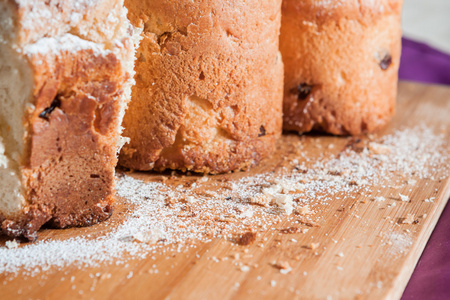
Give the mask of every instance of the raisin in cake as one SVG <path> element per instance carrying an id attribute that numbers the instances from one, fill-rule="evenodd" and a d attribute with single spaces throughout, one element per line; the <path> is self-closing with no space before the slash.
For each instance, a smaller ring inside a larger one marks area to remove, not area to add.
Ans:
<path id="1" fill-rule="evenodd" d="M 285 66 L 284 106 L 284 129 L 305 132 L 312 130 L 319 130 L 334 134 L 350 134 L 355 135 L 376 130 L 385 125 L 394 113 L 397 89 L 397 77 L 400 59 L 401 37 L 401 0 L 361 1 L 347 1 L 283 0 L 280 48 Z"/>
<path id="2" fill-rule="evenodd" d="M 120 143 L 121 121 L 131 93 L 136 35 L 126 16 L 127 12 L 123 5 L 123 0 L 32 1 L 22 0 L 0 0 L 0 224 L 3 232 L 11 236 L 21 236 L 31 239 L 36 238 L 36 231 L 44 224 L 59 228 L 90 225 L 108 218 L 112 209 L 116 155 Z"/>
<path id="3" fill-rule="evenodd" d="M 209 0 L 199 1 L 177 0 L 145 1 L 126 0 L 125 5 L 129 11 L 129 17 L 132 24 L 143 28 L 143 39 L 137 54 L 135 84 L 132 93 L 133 100 L 124 118 L 124 135 L 131 138 L 131 142 L 123 147 L 118 164 L 132 169 L 143 170 L 177 169 L 208 173 L 218 173 L 248 168 L 273 152 L 275 141 L 281 134 L 281 124 L 283 69 L 278 42 L 281 13 L 281 0 L 219 1 Z"/>

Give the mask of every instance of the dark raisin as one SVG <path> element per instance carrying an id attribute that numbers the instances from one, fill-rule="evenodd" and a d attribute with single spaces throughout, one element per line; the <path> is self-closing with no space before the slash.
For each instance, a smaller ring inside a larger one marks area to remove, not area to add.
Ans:
<path id="1" fill-rule="evenodd" d="M 312 90 L 313 86 L 309 85 L 305 83 L 301 83 L 295 88 L 291 90 L 292 93 L 297 94 L 298 100 L 303 100 L 307 99 L 310 94 Z"/>
<path id="2" fill-rule="evenodd" d="M 258 137 L 261 137 L 266 135 L 266 131 L 264 126 L 262 124 L 260 127 L 260 134 L 259 132 Z"/>
<path id="3" fill-rule="evenodd" d="M 57 98 L 55 98 L 52 102 L 50 106 L 44 109 L 39 115 L 39 117 L 44 119 L 48 121 L 51 113 L 57 108 L 59 108 L 61 104 L 61 101 Z"/>
<path id="4" fill-rule="evenodd" d="M 382 60 L 380 62 L 380 68 L 383 70 L 385 70 L 389 68 L 389 67 L 392 63 L 392 58 L 390 54 L 386 54 Z"/>

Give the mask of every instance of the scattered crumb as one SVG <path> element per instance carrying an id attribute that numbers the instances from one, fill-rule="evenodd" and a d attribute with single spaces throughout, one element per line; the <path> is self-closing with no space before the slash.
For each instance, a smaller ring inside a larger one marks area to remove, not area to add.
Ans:
<path id="1" fill-rule="evenodd" d="M 239 269 L 243 272 L 247 272 L 250 271 L 250 267 L 246 265 L 243 266 Z"/>
<path id="2" fill-rule="evenodd" d="M 197 199 L 195 197 L 191 196 L 187 196 L 185 199 L 187 203 L 193 204 L 193 203 L 197 202 Z"/>
<path id="3" fill-rule="evenodd" d="M 15 239 L 11 241 L 11 240 L 6 241 L 5 246 L 9 249 L 14 249 L 18 248 L 19 244 Z"/>
<path id="4" fill-rule="evenodd" d="M 310 215 L 314 213 L 311 210 L 309 205 L 304 205 L 306 206 L 303 206 L 296 210 L 296 213 L 300 215 Z"/>
<path id="5" fill-rule="evenodd" d="M 408 185 L 410 185 L 414 186 L 417 182 L 417 180 L 411 179 L 410 178 L 407 182 Z"/>
<path id="6" fill-rule="evenodd" d="M 286 227 L 288 228 L 281 229 L 280 232 L 284 234 L 293 234 L 302 232 L 302 229 L 299 227 Z"/>
<path id="7" fill-rule="evenodd" d="M 273 262 L 272 265 L 276 268 L 281 270 L 285 270 L 292 269 L 291 267 L 287 261 L 280 261 L 278 262 Z"/>
<path id="8" fill-rule="evenodd" d="M 390 147 L 385 145 L 374 142 L 370 142 L 369 145 L 369 150 L 373 153 L 377 155 L 385 155 L 391 152 L 391 151 Z"/>
<path id="9" fill-rule="evenodd" d="M 206 176 L 201 177 L 198 181 L 201 182 L 206 182 L 210 179 Z"/>
<path id="10" fill-rule="evenodd" d="M 308 247 L 309 249 L 314 250 L 318 248 L 320 244 L 321 243 L 311 243 Z"/>
<path id="11" fill-rule="evenodd" d="M 413 224 L 414 220 L 414 214 L 407 214 L 407 217 L 402 220 L 402 224 Z"/>
<path id="12" fill-rule="evenodd" d="M 244 246 L 249 245 L 255 242 L 257 234 L 253 232 L 247 232 L 240 236 L 237 242 L 239 245 Z"/>
<path id="13" fill-rule="evenodd" d="M 385 197 L 381 196 L 376 196 L 378 197 L 375 197 L 374 201 L 377 202 L 382 202 L 386 200 Z"/>
<path id="14" fill-rule="evenodd" d="M 287 261 L 280 261 L 278 262 L 273 262 L 272 264 L 275 268 L 279 269 L 280 273 L 285 275 L 291 272 L 292 270 L 292 268 Z"/>
<path id="15" fill-rule="evenodd" d="M 157 229 L 151 229 L 147 231 L 142 231 L 135 233 L 132 237 L 134 241 L 150 244 L 154 244 L 163 239 L 164 239 L 164 234 L 161 230 Z"/>
<path id="16" fill-rule="evenodd" d="M 275 280 L 271 280 L 270 283 L 271 286 L 274 287 L 278 284 L 277 283 Z"/>
<path id="17" fill-rule="evenodd" d="M 410 199 L 408 195 L 404 195 L 400 193 L 399 192 L 400 200 L 404 202 L 408 202 Z"/>
<path id="18" fill-rule="evenodd" d="M 291 269 L 280 269 L 280 273 L 284 275 L 285 275 L 291 272 L 293 270 Z"/>
<path id="19" fill-rule="evenodd" d="M 292 214 L 293 210 L 293 196 L 288 194 L 276 194 L 274 195 L 271 203 L 276 205 L 281 209 L 288 215 Z"/>
<path id="20" fill-rule="evenodd" d="M 253 204 L 256 204 L 265 207 L 269 207 L 270 201 L 271 203 L 271 198 L 266 195 L 262 194 L 259 194 L 255 196 L 249 198 L 249 202 Z"/>
<path id="21" fill-rule="evenodd" d="M 134 272 L 130 271 L 126 278 L 129 279 L 133 277 L 133 273 Z"/>

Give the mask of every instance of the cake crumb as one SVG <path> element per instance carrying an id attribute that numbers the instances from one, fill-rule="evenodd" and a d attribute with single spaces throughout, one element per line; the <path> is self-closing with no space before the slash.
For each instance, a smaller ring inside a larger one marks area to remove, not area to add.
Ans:
<path id="1" fill-rule="evenodd" d="M 417 180 L 412 179 L 408 179 L 410 180 L 407 180 L 407 184 L 410 185 L 414 186 L 417 182 Z"/>
<path id="2" fill-rule="evenodd" d="M 257 195 L 249 198 L 249 203 L 259 205 L 265 207 L 269 207 L 269 206 L 271 199 L 271 198 L 263 194 L 259 194 Z"/>
<path id="3" fill-rule="evenodd" d="M 255 242 L 257 234 L 249 231 L 240 236 L 238 240 L 237 241 L 238 244 L 242 246 L 246 246 L 251 244 Z"/>
<path id="4" fill-rule="evenodd" d="M 243 266 L 239 269 L 243 272 L 247 272 L 250 271 L 250 267 L 246 265 Z"/>
<path id="5" fill-rule="evenodd" d="M 304 205 L 306 206 L 300 207 L 300 208 L 296 210 L 296 214 L 303 215 L 309 215 L 313 214 L 313 210 L 312 212 L 309 205 Z"/>
<path id="6" fill-rule="evenodd" d="M 404 202 L 408 202 L 410 199 L 408 195 L 404 195 L 400 193 L 399 192 L 400 200 Z"/>
<path id="7" fill-rule="evenodd" d="M 285 274 L 289 273 L 292 269 L 292 268 L 287 261 L 280 261 L 278 262 L 274 262 L 273 261 L 272 266 L 280 270 L 280 273 Z"/>
<path id="8" fill-rule="evenodd" d="M 206 176 L 203 176 L 197 181 L 202 182 L 206 182 L 210 179 Z"/>
<path id="9" fill-rule="evenodd" d="M 6 241 L 5 246 L 9 249 L 17 249 L 19 245 L 19 244 L 15 239 L 11 241 L 9 240 L 10 241 Z"/>
<path id="10" fill-rule="evenodd" d="M 374 201 L 377 202 L 382 202 L 386 200 L 385 197 L 381 196 L 376 196 L 378 197 L 375 197 Z"/>
<path id="11" fill-rule="evenodd" d="M 284 234 L 292 234 L 299 233 L 303 230 L 301 228 L 297 227 L 286 227 L 288 228 L 281 229 L 280 232 Z"/>
<path id="12" fill-rule="evenodd" d="M 385 145 L 374 142 L 370 142 L 369 145 L 369 150 L 373 153 L 377 155 L 385 155 L 391 152 L 391 151 L 390 147 Z"/>
<path id="13" fill-rule="evenodd" d="M 414 218 L 414 214 L 407 214 L 407 217 L 402 220 L 402 224 L 413 224 L 414 220 L 415 222 Z"/>
<path id="14" fill-rule="evenodd" d="M 309 249 L 314 250 L 318 248 L 320 244 L 321 243 L 311 243 L 308 247 Z"/>
<path id="15" fill-rule="evenodd" d="M 148 231 L 141 231 L 136 233 L 132 235 L 133 241 L 150 244 L 155 244 L 159 241 L 164 239 L 164 233 L 158 229 L 152 229 Z"/>

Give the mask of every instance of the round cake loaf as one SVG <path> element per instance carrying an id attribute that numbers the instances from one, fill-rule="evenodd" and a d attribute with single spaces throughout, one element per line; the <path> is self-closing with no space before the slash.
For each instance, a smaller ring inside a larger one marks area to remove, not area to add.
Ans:
<path id="1" fill-rule="evenodd" d="M 130 20 L 135 25 L 143 28 L 143 39 L 137 54 L 135 85 L 132 91 L 132 100 L 124 120 L 124 136 L 130 137 L 130 143 L 124 146 L 120 155 L 120 165 L 137 170 L 157 170 L 172 169 L 189 170 L 205 173 L 219 173 L 248 168 L 273 152 L 276 139 L 281 135 L 282 119 L 283 66 L 279 50 L 279 31 L 281 19 L 281 0 L 220 1 L 208 0 L 196 1 L 178 0 L 145 1 L 125 0 Z"/>
<path id="2" fill-rule="evenodd" d="M 372 132 L 386 125 L 394 113 L 396 100 L 398 71 L 401 47 L 401 14 L 402 0 L 358 1 L 342 0 L 338 1 L 294 0 L 284 0 L 282 8 L 283 14 L 280 41 L 280 48 L 285 66 L 285 79 L 283 113 L 284 112 L 283 129 L 301 132 L 317 130 L 340 135 L 357 135 L 363 132 Z"/>

